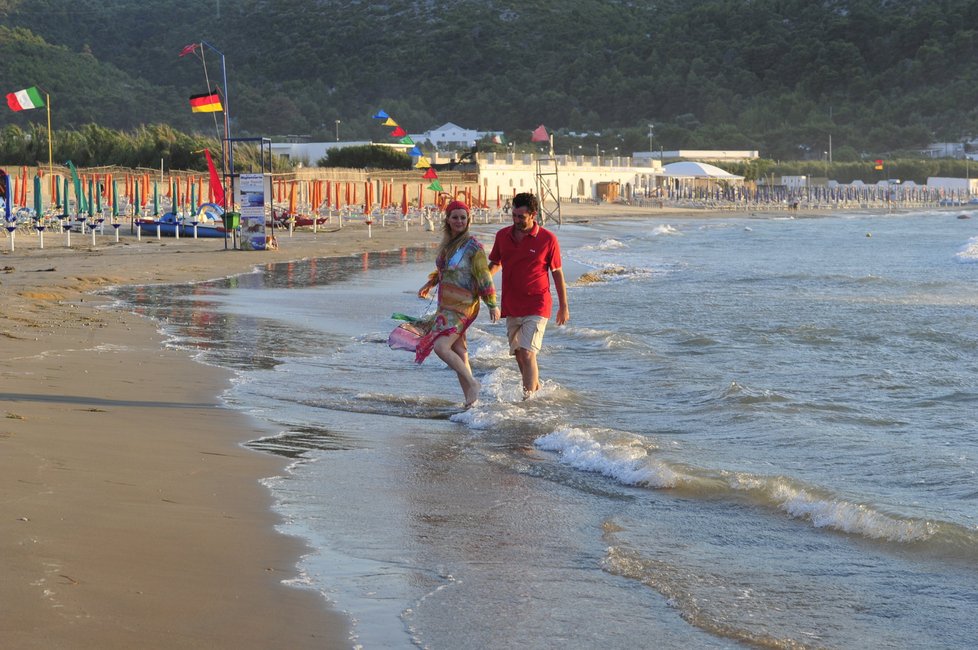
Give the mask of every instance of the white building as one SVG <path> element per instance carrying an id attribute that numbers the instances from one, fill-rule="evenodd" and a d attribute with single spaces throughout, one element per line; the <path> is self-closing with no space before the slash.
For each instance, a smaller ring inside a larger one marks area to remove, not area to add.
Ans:
<path id="1" fill-rule="evenodd" d="M 972 195 L 978 195 L 978 179 L 947 177 L 928 177 L 926 185 L 930 188 L 935 189 L 942 190 L 946 192 L 956 192 L 960 194 L 966 193 Z"/>
<path id="2" fill-rule="evenodd" d="M 632 200 L 633 197 L 653 194 L 663 183 L 663 169 L 660 161 L 637 161 L 628 157 L 602 157 L 557 155 L 556 159 L 556 176 L 546 176 L 553 188 L 555 179 L 561 200 L 586 201 Z M 478 169 L 478 181 L 482 189 L 482 195 L 491 200 L 498 196 L 505 200 L 520 192 L 537 192 L 538 157 L 530 154 L 503 154 L 481 153 L 477 155 Z M 555 173 L 555 166 L 552 162 L 540 162 L 539 172 L 549 175 Z"/>
<path id="3" fill-rule="evenodd" d="M 466 129 L 448 121 L 441 126 L 419 134 L 410 134 L 411 139 L 418 143 L 430 142 L 439 150 L 445 150 L 469 148 L 474 147 L 477 141 L 487 136 L 503 136 L 501 131 L 479 131 L 472 129 Z"/>
<path id="4" fill-rule="evenodd" d="M 362 146 L 385 146 L 407 152 L 412 147 L 403 144 L 387 142 L 355 141 L 347 141 L 345 142 L 287 142 L 271 143 L 270 147 L 272 155 L 280 156 L 306 167 L 313 167 L 317 166 L 318 161 L 325 157 L 330 150 Z"/>
<path id="5" fill-rule="evenodd" d="M 272 155 L 278 155 L 307 167 L 316 165 L 319 160 L 325 157 L 329 149 L 369 145 L 374 143 L 367 141 L 351 141 L 347 142 L 289 142 L 271 143 L 270 147 Z"/>
<path id="6" fill-rule="evenodd" d="M 939 142 L 929 144 L 927 148 L 921 150 L 921 154 L 934 158 L 951 158 L 960 159 L 965 157 L 965 144 L 961 142 Z"/>

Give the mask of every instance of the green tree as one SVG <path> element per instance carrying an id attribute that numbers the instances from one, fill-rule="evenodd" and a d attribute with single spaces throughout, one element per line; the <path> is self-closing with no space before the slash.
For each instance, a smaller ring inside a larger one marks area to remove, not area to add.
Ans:
<path id="1" fill-rule="evenodd" d="M 405 170 L 411 168 L 411 158 L 405 153 L 387 146 L 365 145 L 364 146 L 344 147 L 328 151 L 326 156 L 316 163 L 322 167 L 334 167 L 376 169 L 398 169 Z"/>

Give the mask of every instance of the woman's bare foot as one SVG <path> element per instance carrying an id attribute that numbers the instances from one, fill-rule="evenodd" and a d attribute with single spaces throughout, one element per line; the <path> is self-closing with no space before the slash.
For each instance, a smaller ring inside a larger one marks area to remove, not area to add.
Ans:
<path id="1" fill-rule="evenodd" d="M 481 383 L 477 380 L 473 378 L 472 383 L 466 388 L 463 391 L 465 401 L 464 408 L 469 408 L 475 404 L 478 400 L 479 394 L 481 390 Z"/>

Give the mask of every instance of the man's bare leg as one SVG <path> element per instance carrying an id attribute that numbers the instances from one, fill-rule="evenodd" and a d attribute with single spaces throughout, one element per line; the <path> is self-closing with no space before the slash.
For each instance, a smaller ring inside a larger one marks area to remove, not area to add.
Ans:
<path id="1" fill-rule="evenodd" d="M 524 393 L 526 397 L 539 389 L 539 375 L 536 354 L 534 351 L 523 348 L 518 348 L 515 355 L 521 373 Z"/>

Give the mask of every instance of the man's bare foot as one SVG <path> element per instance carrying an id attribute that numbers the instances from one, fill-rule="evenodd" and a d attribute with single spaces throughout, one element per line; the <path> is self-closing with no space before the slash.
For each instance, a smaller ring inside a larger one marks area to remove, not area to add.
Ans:
<path id="1" fill-rule="evenodd" d="M 538 381 L 533 389 L 527 389 L 524 385 L 523 390 L 523 400 L 525 401 L 533 396 L 540 388 L 540 384 Z"/>

